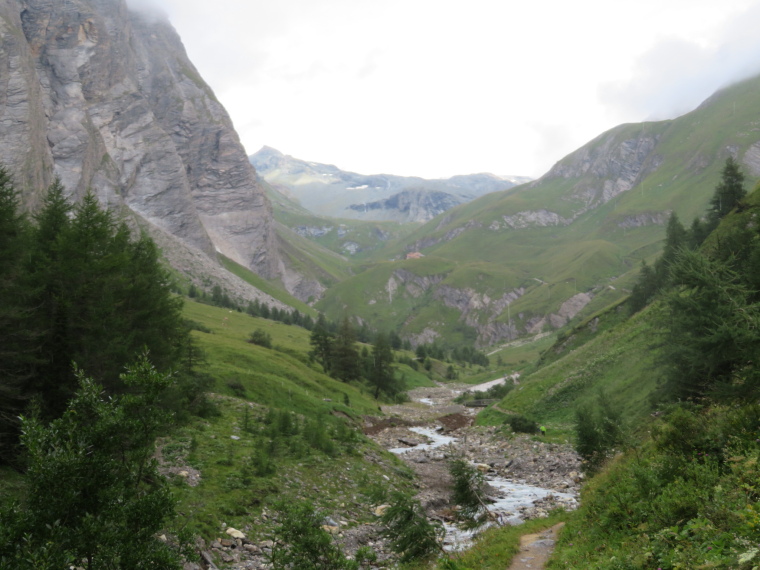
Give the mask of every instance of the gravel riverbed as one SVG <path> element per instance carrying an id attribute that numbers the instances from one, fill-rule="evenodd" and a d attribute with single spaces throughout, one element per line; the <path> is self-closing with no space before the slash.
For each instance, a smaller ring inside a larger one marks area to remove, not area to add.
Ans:
<path id="1" fill-rule="evenodd" d="M 365 418 L 364 433 L 385 449 L 406 448 L 399 456 L 416 474 L 418 481 L 418 498 L 430 519 L 451 523 L 455 510 L 450 502 L 451 480 L 448 470 L 448 460 L 453 457 L 463 457 L 478 467 L 488 479 L 500 482 L 490 487 L 489 494 L 494 500 L 507 498 L 510 492 L 501 490 L 502 483 L 535 486 L 547 491 L 504 514 L 504 520 L 526 520 L 544 516 L 558 505 L 571 510 L 577 506 L 576 500 L 582 480 L 579 457 L 569 444 L 548 443 L 531 436 L 507 434 L 498 427 L 473 427 L 474 410 L 453 403 L 454 397 L 473 386 L 450 385 L 417 389 L 409 393 L 412 401 L 406 404 L 383 407 L 384 416 Z M 243 538 L 228 537 L 201 547 L 226 562 L 225 567 L 235 570 L 268 568 L 264 554 L 273 546 L 268 543 L 252 543 Z M 378 524 L 339 525 L 330 530 L 347 553 L 353 553 L 361 546 L 370 546 L 378 555 L 378 568 L 392 564 L 394 557 L 380 535 Z M 417 447 L 430 441 L 428 437 L 411 429 L 422 426 L 454 439 L 454 443 L 431 449 Z M 185 570 L 214 569 L 207 561 L 205 566 L 187 565 Z"/>

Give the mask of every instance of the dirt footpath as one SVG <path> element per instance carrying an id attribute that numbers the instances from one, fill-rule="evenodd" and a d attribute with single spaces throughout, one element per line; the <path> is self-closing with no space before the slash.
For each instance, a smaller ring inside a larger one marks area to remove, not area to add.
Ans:
<path id="1" fill-rule="evenodd" d="M 521 538 L 520 551 L 515 557 L 508 570 L 542 570 L 554 549 L 559 532 L 565 523 L 560 523 L 540 533 L 523 535 Z"/>

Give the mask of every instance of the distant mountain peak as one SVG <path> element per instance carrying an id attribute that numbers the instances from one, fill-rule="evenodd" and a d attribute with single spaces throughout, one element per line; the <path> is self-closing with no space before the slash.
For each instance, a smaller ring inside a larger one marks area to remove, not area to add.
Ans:
<path id="1" fill-rule="evenodd" d="M 489 193 L 507 190 L 519 184 L 530 181 L 528 177 L 514 176 L 502 177 L 489 173 L 459 175 L 446 179 L 433 179 L 385 174 L 366 175 L 342 170 L 336 166 L 297 159 L 267 145 L 249 158 L 261 177 L 276 187 L 285 188 L 308 210 L 320 216 L 378 221 L 424 222 L 453 207 Z"/>

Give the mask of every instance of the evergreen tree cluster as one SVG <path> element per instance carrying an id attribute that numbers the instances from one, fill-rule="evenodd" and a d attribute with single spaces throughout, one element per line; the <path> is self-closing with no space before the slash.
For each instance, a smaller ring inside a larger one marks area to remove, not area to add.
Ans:
<path id="1" fill-rule="evenodd" d="M 696 250 L 701 246 L 709 234 L 717 228 L 722 218 L 741 204 L 746 195 L 744 184 L 744 176 L 735 160 L 729 156 L 722 171 L 721 180 L 715 190 L 704 219 L 695 218 L 688 230 L 684 227 L 675 213 L 671 214 L 668 222 L 663 253 L 651 267 L 643 260 L 641 271 L 632 291 L 628 304 L 632 313 L 639 311 L 649 303 L 659 291 L 672 285 L 671 275 L 673 266 L 680 252 L 685 249 Z"/>
<path id="2" fill-rule="evenodd" d="M 634 311 L 641 308 L 657 295 L 664 301 L 660 321 L 663 337 L 661 362 L 665 371 L 661 395 L 671 399 L 701 398 L 707 396 L 720 400 L 738 401 L 760 397 L 760 375 L 755 364 L 760 360 L 760 229 L 755 222 L 756 210 L 745 199 L 744 178 L 736 162 L 729 157 L 704 220 L 696 220 L 687 231 L 673 214 L 668 225 L 665 249 L 653 268 L 644 267 L 630 298 L 631 307 Z M 732 211 L 732 218 L 726 223 L 720 223 Z"/>
<path id="3" fill-rule="evenodd" d="M 60 417 L 78 385 L 73 363 L 86 375 L 96 378 L 110 394 L 126 390 L 120 376 L 127 364 L 146 348 L 154 365 L 161 370 L 191 366 L 196 356 L 181 316 L 182 301 L 170 292 L 168 272 L 161 266 L 156 245 L 146 235 L 134 239 L 127 225 L 99 206 L 95 197 L 89 194 L 77 205 L 70 205 L 58 180 L 50 186 L 39 211 L 31 219 L 20 212 L 18 194 L 7 171 L 0 168 L 0 462 L 14 458 L 18 434 L 18 415 L 33 402 L 42 421 Z"/>
<path id="4" fill-rule="evenodd" d="M 449 362 L 453 361 L 465 365 L 467 364 L 486 367 L 490 366 L 490 362 L 486 354 L 470 346 L 455 347 L 449 350 L 435 343 L 421 344 L 416 347 L 415 352 L 418 359 L 422 361 L 428 358 L 433 358 L 442 361 Z"/>
<path id="5" fill-rule="evenodd" d="M 311 333 L 310 342 L 313 347 L 310 356 L 320 364 L 325 372 L 336 378 L 348 383 L 357 382 L 368 382 L 376 399 L 382 394 L 392 399 L 403 391 L 403 382 L 397 377 L 393 364 L 394 360 L 392 336 L 384 333 L 376 333 L 371 352 L 365 347 L 360 351 L 357 344 L 358 340 L 357 335 L 349 319 L 344 317 L 336 333 L 331 333 L 329 324 L 321 313 Z"/>
<path id="6" fill-rule="evenodd" d="M 311 331 L 315 323 L 310 315 L 305 315 L 296 309 L 289 310 L 272 307 L 258 300 L 251 301 L 244 307 L 230 297 L 229 293 L 218 284 L 213 287 L 210 294 L 198 289 L 195 284 L 191 284 L 187 292 L 188 297 L 198 302 L 241 312 L 245 312 L 251 316 L 264 318 L 285 324 L 299 326 Z"/>

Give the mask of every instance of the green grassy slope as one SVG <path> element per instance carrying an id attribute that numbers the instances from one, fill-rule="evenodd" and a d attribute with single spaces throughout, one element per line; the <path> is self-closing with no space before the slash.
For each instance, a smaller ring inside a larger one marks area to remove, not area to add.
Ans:
<path id="1" fill-rule="evenodd" d="M 322 373 L 318 364 L 310 364 L 306 355 L 311 348 L 309 342 L 310 333 L 306 329 L 257 318 L 245 314 L 187 301 L 184 310 L 185 316 L 208 327 L 212 333 L 193 331 L 193 335 L 207 355 L 208 365 L 206 369 L 217 381 L 216 389 L 219 393 L 233 395 L 228 383 L 238 383 L 243 386 L 247 398 L 260 404 L 291 410 L 305 414 L 338 411 L 354 416 L 358 414 L 377 413 L 377 404 L 368 396 L 362 394 L 360 389 L 335 380 Z M 246 342 L 251 332 L 259 328 L 270 334 L 273 340 L 274 349 L 268 349 Z M 345 395 L 350 399 L 350 406 L 343 405 Z"/>
<path id="2" fill-rule="evenodd" d="M 219 257 L 224 267 L 229 271 L 263 292 L 291 307 L 305 314 L 315 316 L 316 312 L 313 308 L 290 295 L 285 291 L 232 260 L 220 254 Z"/>
<path id="3" fill-rule="evenodd" d="M 719 92 L 695 110 L 674 120 L 623 125 L 608 131 L 559 162 L 551 174 L 534 183 L 491 194 L 448 211 L 400 240 L 390 242 L 376 255 L 376 260 L 400 259 L 413 249 L 435 258 L 440 266 L 457 266 L 446 271 L 443 284 L 498 298 L 507 289 L 524 288 L 524 296 L 510 305 L 517 325 L 524 326 L 534 318 L 558 311 L 562 303 L 578 292 L 593 292 L 596 300 L 583 311 L 585 316 L 623 298 L 643 260 L 652 261 L 660 251 L 665 222 L 671 210 L 677 212 L 685 226 L 702 213 L 720 177 L 720 171 L 730 151 L 743 161 L 750 146 L 760 141 L 755 119 L 760 109 L 760 78 L 753 78 Z M 368 264 L 371 277 L 358 274 L 327 293 L 319 307 L 331 315 L 350 310 L 364 318 L 395 313 L 396 318 L 382 317 L 412 335 L 423 329 L 422 319 L 447 336 L 464 320 L 462 312 L 442 309 L 440 300 L 429 295 L 396 295 L 393 300 L 381 300 L 378 292 L 392 270 L 384 260 L 381 269 Z M 581 214 L 587 207 L 588 189 L 601 189 L 606 181 L 587 165 L 632 164 L 626 161 L 637 152 L 644 156 L 631 188 Z M 505 223 L 505 216 L 546 210 L 573 222 L 513 229 Z M 507 323 L 506 313 L 475 315 L 477 322 Z M 428 268 L 416 268 L 400 261 L 395 265 L 421 275 L 429 274 Z M 344 293 L 353 289 L 363 291 L 369 286 L 367 297 L 352 299 Z M 754 182 L 745 164 L 749 184 Z M 402 323 L 401 314 L 412 316 Z M 368 308 L 367 299 L 377 303 Z M 459 336 L 472 337 L 472 332 Z"/>
<path id="4" fill-rule="evenodd" d="M 412 482 L 411 474 L 396 457 L 381 450 L 361 434 L 358 424 L 362 416 L 380 414 L 376 401 L 360 387 L 339 382 L 322 373 L 318 364 L 308 362 L 310 331 L 187 300 L 183 315 L 212 332 L 192 331 L 193 335 L 205 353 L 208 362 L 200 368 L 217 380 L 211 397 L 218 414 L 189 420 L 162 443 L 162 456 L 175 473 L 196 469 L 200 472 L 200 484 L 189 487 L 182 476 L 175 477 L 175 492 L 180 502 L 180 510 L 187 514 L 189 528 L 207 538 L 216 538 L 222 522 L 237 528 L 250 528 L 249 535 L 264 541 L 268 526 L 260 514 L 282 500 L 291 501 L 307 497 L 318 507 L 334 517 L 360 524 L 372 519 L 370 505 L 383 500 L 392 489 L 409 489 Z M 267 418 L 272 410 L 286 411 L 301 431 L 277 441 L 272 439 Z M 269 349 L 247 343 L 250 332 L 260 328 L 272 336 L 273 348 Z M 431 383 L 424 376 L 419 379 L 409 367 L 401 366 L 413 385 Z M 324 430 L 324 436 L 315 443 L 315 431 Z"/>
<path id="5" fill-rule="evenodd" d="M 501 409 L 530 416 L 566 431 L 572 422 L 577 407 L 596 398 L 601 388 L 605 391 L 613 404 L 621 408 L 627 421 L 634 423 L 639 422 L 651 412 L 649 399 L 657 384 L 656 362 L 658 338 L 651 320 L 654 308 L 642 312 L 629 319 L 625 318 L 625 307 L 616 304 L 560 336 L 555 344 L 545 352 L 535 370 L 521 378 L 521 384 L 509 393 L 497 406 Z"/>

